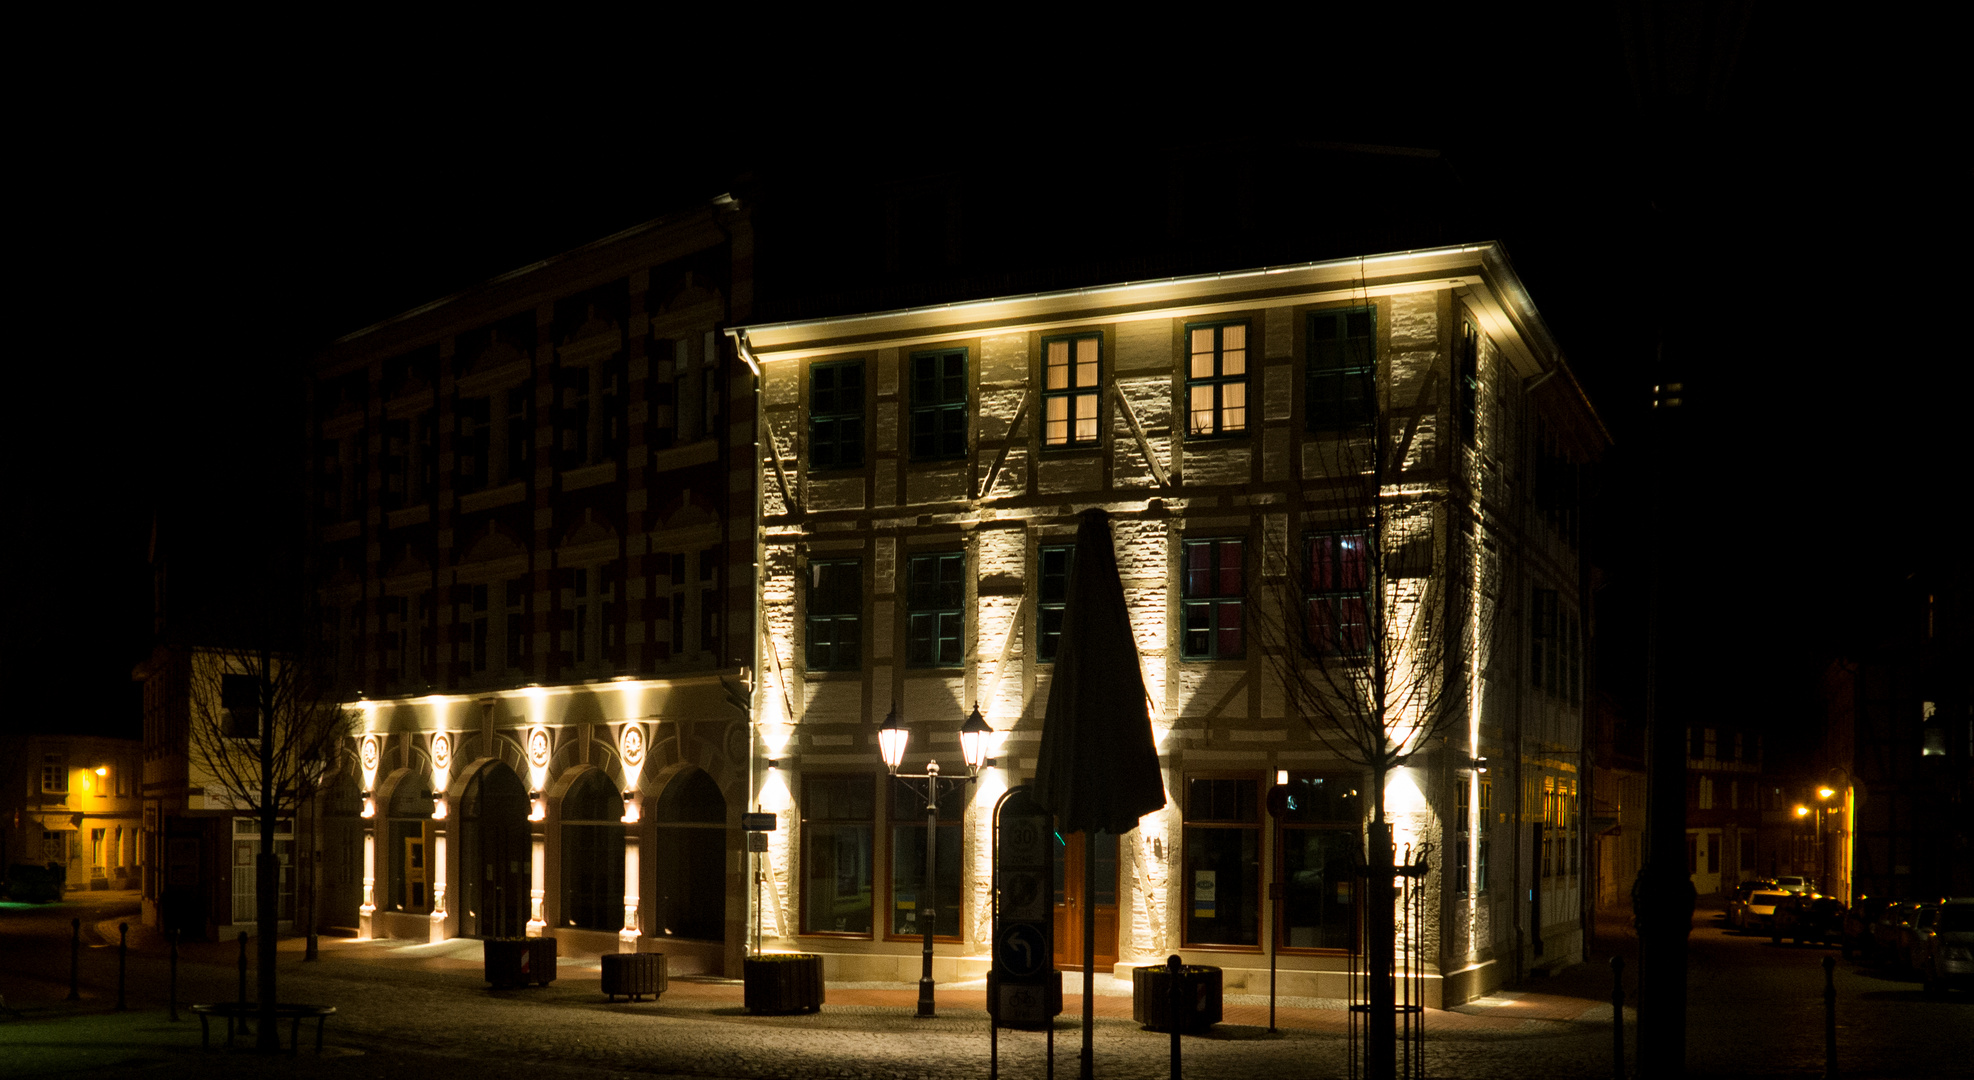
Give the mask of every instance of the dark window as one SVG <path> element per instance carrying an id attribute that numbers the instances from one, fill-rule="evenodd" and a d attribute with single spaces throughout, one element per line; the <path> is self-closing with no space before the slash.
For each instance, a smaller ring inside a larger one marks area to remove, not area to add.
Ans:
<path id="1" fill-rule="evenodd" d="M 505 586 L 505 606 L 503 616 L 506 649 L 505 654 L 506 667 L 510 670 L 519 670 L 525 662 L 528 649 L 528 629 L 525 614 L 525 605 L 527 597 L 527 578 L 521 577 L 508 580 Z"/>
<path id="2" fill-rule="evenodd" d="M 813 365 L 811 372 L 809 467 L 813 469 L 856 468 L 864 463 L 864 361 L 858 360 Z"/>
<path id="3" fill-rule="evenodd" d="M 1044 339 L 1044 446 L 1061 447 L 1092 445 L 1098 440 L 1098 419 L 1101 383 L 1100 363 L 1101 335 Z"/>
<path id="4" fill-rule="evenodd" d="M 1247 323 L 1188 326 L 1189 356 L 1187 379 L 1187 434 L 1194 436 L 1242 434 L 1247 430 Z"/>
<path id="5" fill-rule="evenodd" d="M 862 588 L 861 559 L 809 562 L 807 610 L 806 665 L 810 670 L 857 670 L 860 665 Z"/>
<path id="6" fill-rule="evenodd" d="M 1475 444 L 1477 431 L 1479 388 L 1478 367 L 1478 331 L 1472 323 L 1463 323 L 1455 361 L 1454 383 L 1456 424 L 1465 443 L 1470 446 Z"/>
<path id="7" fill-rule="evenodd" d="M 467 494 L 483 490 L 489 483 L 489 458 L 491 445 L 490 406 L 486 397 L 459 400 L 457 405 L 455 442 L 456 462 L 455 486 L 459 494 Z"/>
<path id="8" fill-rule="evenodd" d="M 927 803 L 923 795 L 900 784 L 893 783 L 894 800 L 891 812 L 891 876 L 892 916 L 889 935 L 923 935 L 925 927 L 921 921 L 926 867 Z M 963 886 L 962 818 L 968 796 L 965 785 L 951 785 L 940 794 L 934 884 L 937 917 L 934 938 L 958 940 L 961 925 L 961 901 Z"/>
<path id="9" fill-rule="evenodd" d="M 1244 541 L 1237 539 L 1193 540 L 1183 542 L 1183 655 L 1189 658 L 1237 658 L 1244 655 Z"/>
<path id="10" fill-rule="evenodd" d="M 874 832 L 874 786 L 870 775 L 802 777 L 802 879 L 800 889 L 801 929 L 804 933 L 837 933 L 869 935 L 873 930 Z"/>
<path id="11" fill-rule="evenodd" d="M 701 651 L 715 653 L 719 651 L 720 633 L 719 552 L 717 548 L 706 548 L 699 553 L 698 563 L 700 631 L 699 643 Z"/>
<path id="12" fill-rule="evenodd" d="M 506 394 L 505 427 L 505 465 L 504 482 L 525 481 L 528 472 L 533 435 L 531 416 L 531 391 L 524 386 L 508 390 Z M 587 416 L 587 400 L 583 409 Z"/>
<path id="13" fill-rule="evenodd" d="M 909 559 L 907 579 L 908 665 L 918 667 L 958 666 L 962 663 L 964 586 L 964 554 L 954 552 L 913 556 Z"/>
<path id="14" fill-rule="evenodd" d="M 674 375 L 676 345 L 671 339 L 659 338 L 650 342 L 647 386 L 649 406 L 647 421 L 646 441 L 654 450 L 672 447 L 677 440 L 677 408 Z"/>
<path id="15" fill-rule="evenodd" d="M 1185 875 L 1183 881 L 1184 945 L 1258 945 L 1260 832 L 1256 797 L 1258 784 L 1254 779 L 1193 778 L 1188 781 L 1183 834 Z"/>
<path id="16" fill-rule="evenodd" d="M 1370 644 L 1371 625 L 1369 536 L 1363 532 L 1312 535 L 1307 542 L 1306 627 L 1309 645 L 1314 651 L 1326 654 L 1363 655 Z"/>
<path id="17" fill-rule="evenodd" d="M 1374 379 L 1375 359 L 1374 314 L 1370 307 L 1315 313 L 1309 318 L 1307 381 L 1307 426 L 1312 430 L 1333 430 L 1366 426 L 1374 419 L 1376 406 Z"/>
<path id="18" fill-rule="evenodd" d="M 1530 638 L 1530 684 L 1532 688 L 1555 692 L 1557 672 L 1562 664 L 1559 654 L 1557 608 L 1557 591 L 1552 589 L 1534 588 L 1531 595 Z"/>
<path id="19" fill-rule="evenodd" d="M 911 355 L 910 404 L 910 449 L 912 458 L 918 460 L 963 458 L 967 451 L 968 400 L 967 389 L 967 352 L 962 349 Z"/>
<path id="20" fill-rule="evenodd" d="M 223 734 L 230 738 L 253 739 L 260 736 L 259 713 L 260 687 L 258 678 L 251 674 L 223 674 L 221 678 L 221 715 Z"/>
<path id="21" fill-rule="evenodd" d="M 1281 947 L 1349 950 L 1354 926 L 1359 837 L 1363 814 L 1362 799 L 1350 777 L 1292 775 L 1287 786 L 1283 818 L 1281 879 L 1284 883 Z"/>
<path id="22" fill-rule="evenodd" d="M 556 467 L 567 470 L 591 461 L 591 369 L 587 367 L 569 367 L 559 371 L 556 376 L 558 399 L 555 419 L 557 428 Z"/>
<path id="23" fill-rule="evenodd" d="M 1037 594 L 1038 639 L 1037 648 L 1038 659 L 1045 662 L 1054 660 L 1059 649 L 1069 576 L 1073 566 L 1075 550 L 1074 546 L 1044 546 L 1039 551 L 1039 588 Z"/>

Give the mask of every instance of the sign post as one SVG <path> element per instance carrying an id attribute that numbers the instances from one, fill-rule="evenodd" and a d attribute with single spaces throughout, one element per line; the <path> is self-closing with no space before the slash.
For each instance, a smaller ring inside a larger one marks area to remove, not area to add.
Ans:
<path id="1" fill-rule="evenodd" d="M 1053 964 L 1054 838 L 1053 816 L 1035 801 L 1031 787 L 1024 785 L 1009 790 L 997 801 L 994 812 L 993 950 L 988 999 L 993 1046 L 990 1076 L 998 1075 L 998 1029 L 1003 1026 L 1022 1027 L 1046 1026 L 1048 1034 L 1048 1071 L 1053 1076 L 1053 1018 L 1061 1012 L 1059 977 Z"/>

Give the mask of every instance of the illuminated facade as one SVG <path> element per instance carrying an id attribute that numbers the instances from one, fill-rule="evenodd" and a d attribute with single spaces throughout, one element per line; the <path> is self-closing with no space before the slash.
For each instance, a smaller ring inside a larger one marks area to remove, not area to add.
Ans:
<path id="1" fill-rule="evenodd" d="M 1343 996 L 1365 815 L 1365 770 L 1333 754 L 1288 705 L 1259 616 L 1271 583 L 1305 571 L 1328 651 L 1345 653 L 1368 632 L 1381 590 L 1422 603 L 1464 587 L 1476 591 L 1469 658 L 1417 676 L 1454 685 L 1460 715 L 1419 746 L 1386 789 L 1401 853 L 1431 844 L 1430 1002 L 1466 1000 L 1531 968 L 1581 959 L 1585 834 L 1581 820 L 1587 579 L 1578 539 L 1580 478 L 1607 438 L 1498 247 L 1481 245 L 736 329 L 730 335 L 759 382 L 759 635 L 749 802 L 776 814 L 759 916 L 766 945 L 824 953 L 832 979 L 914 979 L 926 810 L 883 772 L 875 732 L 889 711 L 920 733 L 905 766 L 959 768 L 956 728 L 975 704 L 996 731 L 993 764 L 941 818 L 938 978 L 978 975 L 988 967 L 990 810 L 999 794 L 1033 775 L 1078 511 L 1109 509 L 1170 802 L 1124 837 L 1099 838 L 1098 881 L 1081 881 L 1080 835 L 1058 849 L 1057 962 L 1080 957 L 1081 904 L 1095 905 L 1098 963 L 1123 969 L 1175 954 L 1224 967 L 1229 992 L 1265 992 L 1270 951 L 1279 954 L 1283 994 Z M 1338 527 L 1340 502 L 1366 484 L 1327 465 L 1339 431 L 1374 415 L 1389 425 L 1393 463 L 1375 496 L 1394 507 L 1392 532 L 1427 555 L 1387 582 L 1364 580 L 1361 537 Z M 1263 807 L 1279 776 L 1293 805 L 1278 822 Z"/>
<path id="2" fill-rule="evenodd" d="M 674 973 L 736 971 L 742 942 L 739 814 L 748 793 L 746 687 L 752 656 L 753 389 L 718 330 L 749 313 L 749 224 L 728 199 L 612 237 L 348 336 L 316 359 L 311 384 L 312 548 L 322 652 L 362 719 L 324 799 L 324 922 L 372 937 L 427 939 L 555 934 L 565 956 L 662 947 Z"/>
<path id="3" fill-rule="evenodd" d="M 11 736 L 0 742 L 0 754 L 9 760 L 5 775 L 6 789 L 0 796 L 0 869 L 17 864 L 60 867 L 64 890 L 136 888 L 144 859 L 139 840 L 139 806 L 140 746 L 135 741 L 103 737 L 44 734 Z"/>

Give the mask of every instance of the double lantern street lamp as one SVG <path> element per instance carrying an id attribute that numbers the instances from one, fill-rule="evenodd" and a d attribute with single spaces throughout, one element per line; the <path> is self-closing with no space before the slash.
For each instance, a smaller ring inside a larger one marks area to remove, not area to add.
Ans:
<path id="1" fill-rule="evenodd" d="M 941 789 L 951 791 L 972 781 L 984 761 L 988 736 L 993 730 L 981 716 L 977 703 L 958 733 L 967 776 L 942 780 L 937 760 L 930 760 L 923 774 L 901 774 L 899 770 L 911 734 L 899 721 L 895 703 L 878 732 L 880 752 L 890 774 L 926 799 L 926 828 L 924 852 L 924 879 L 916 916 L 923 930 L 922 966 L 917 1012 L 918 1017 L 934 1017 L 933 940 L 936 923 L 935 877 L 936 869 L 936 843 Z"/>

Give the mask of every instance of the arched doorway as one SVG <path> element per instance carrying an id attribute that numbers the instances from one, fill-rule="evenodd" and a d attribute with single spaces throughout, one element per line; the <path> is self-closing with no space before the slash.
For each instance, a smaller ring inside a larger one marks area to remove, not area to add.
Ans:
<path id="1" fill-rule="evenodd" d="M 688 767 L 670 780 L 659 799 L 654 814 L 654 848 L 655 890 L 651 935 L 722 943 L 725 938 L 727 820 L 726 799 L 713 779 L 702 770 Z"/>
<path id="2" fill-rule="evenodd" d="M 458 908 L 463 936 L 516 937 L 526 934 L 532 877 L 532 851 L 527 790 L 511 769 L 497 761 L 480 770 L 469 783 L 460 813 L 461 858 Z"/>
<path id="3" fill-rule="evenodd" d="M 363 846 L 362 795 L 355 768 L 345 768 L 325 791 L 321 803 L 321 863 L 318 926 L 324 929 L 344 929 L 354 932 L 360 925 L 364 869 Z"/>
<path id="4" fill-rule="evenodd" d="M 624 926 L 624 850 L 623 799 L 601 770 L 591 769 L 582 775 L 561 799 L 559 851 L 561 890 L 556 918 L 560 926 L 583 929 L 617 931 Z"/>

